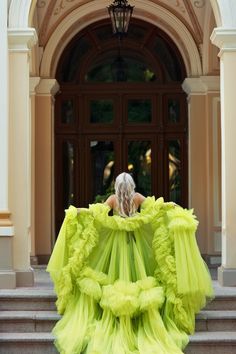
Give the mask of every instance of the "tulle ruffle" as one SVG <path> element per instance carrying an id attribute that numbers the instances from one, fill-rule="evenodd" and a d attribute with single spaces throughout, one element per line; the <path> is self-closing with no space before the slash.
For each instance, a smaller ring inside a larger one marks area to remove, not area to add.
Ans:
<path id="1" fill-rule="evenodd" d="M 121 217 L 117 215 L 109 216 L 108 214 L 110 209 L 109 206 L 105 205 L 101 203 L 91 204 L 89 208 L 95 220 L 97 226 L 103 227 L 109 229 L 118 231 L 120 230 L 129 231 L 133 231 L 137 229 L 142 227 L 143 225 L 151 223 L 158 215 L 158 213 L 164 202 L 163 198 L 156 199 L 153 197 L 148 197 L 144 202 L 140 213 L 136 213 L 134 216 L 125 218 Z"/>
<path id="2" fill-rule="evenodd" d="M 163 198 L 147 197 L 142 206 L 141 211 L 132 217 L 124 218 L 117 215 L 109 216 L 109 207 L 101 203 L 90 205 L 89 209 L 82 209 L 79 214 L 76 208 L 72 206 L 66 211 L 66 216 L 51 258 L 47 268 L 54 282 L 58 299 L 57 303 L 58 313 L 65 313 L 54 329 L 57 347 L 60 353 L 75 354 L 181 354 L 188 341 L 188 334 L 194 331 L 195 315 L 213 295 L 210 277 L 198 249 L 195 238 L 195 233 L 198 223 L 192 211 L 184 209 L 171 203 L 164 203 Z"/>

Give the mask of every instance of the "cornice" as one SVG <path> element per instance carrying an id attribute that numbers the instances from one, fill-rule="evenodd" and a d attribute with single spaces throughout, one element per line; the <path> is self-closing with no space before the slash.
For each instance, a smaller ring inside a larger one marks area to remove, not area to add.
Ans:
<path id="1" fill-rule="evenodd" d="M 34 95 L 36 92 L 36 88 L 40 81 L 40 77 L 30 77 L 29 79 L 30 95 Z"/>
<path id="2" fill-rule="evenodd" d="M 220 77 L 218 76 L 201 76 L 198 78 L 186 78 L 183 83 L 182 86 L 183 90 L 189 95 L 201 95 L 206 94 L 209 92 L 219 92 L 220 90 Z"/>
<path id="3" fill-rule="evenodd" d="M 36 91 L 37 95 L 42 96 L 54 96 L 58 91 L 60 87 L 56 79 L 41 79 L 37 87 L 36 86 Z"/>
<path id="4" fill-rule="evenodd" d="M 234 28 L 228 28 L 218 27 L 213 29 L 213 31 L 210 38 L 211 42 L 219 48 L 220 48 L 220 50 L 219 57 L 222 53 L 227 52 L 232 52 L 236 51 L 236 29 Z"/>
<path id="5" fill-rule="evenodd" d="M 9 28 L 8 31 L 8 42 L 9 50 L 11 51 L 22 52 L 27 51 L 31 48 L 36 44 L 38 39 L 36 30 L 33 28 Z"/>

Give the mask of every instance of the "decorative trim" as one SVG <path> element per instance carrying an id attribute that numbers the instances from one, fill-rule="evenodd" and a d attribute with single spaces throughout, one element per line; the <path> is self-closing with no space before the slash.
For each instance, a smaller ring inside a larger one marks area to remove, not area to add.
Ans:
<path id="1" fill-rule="evenodd" d="M 189 95 L 202 95 L 211 92 L 219 92 L 220 90 L 220 77 L 218 76 L 201 76 L 198 78 L 186 78 L 183 83 L 182 86 L 183 90 Z"/>
<path id="2" fill-rule="evenodd" d="M 195 0 L 194 2 L 194 6 L 197 8 L 203 8 L 205 6 L 206 2 L 206 0 Z"/>
<path id="3" fill-rule="evenodd" d="M 31 77 L 30 76 L 29 81 L 30 95 L 35 95 L 36 93 L 36 88 L 38 85 L 40 81 L 40 77 Z"/>
<path id="4" fill-rule="evenodd" d="M 11 215 L 9 211 L 1 211 L 0 214 L 0 227 L 4 227 L 13 226 L 12 221 L 10 219 L 10 215 Z"/>
<path id="5" fill-rule="evenodd" d="M 53 12 L 53 10 L 56 4 L 57 0 L 50 0 L 50 2 L 46 11 L 46 13 L 43 20 L 40 30 L 39 35 L 39 44 L 43 46 L 45 45 L 45 39 L 47 32 L 48 26 L 50 22 L 50 18 Z M 38 5 L 39 1 L 38 0 L 37 6 L 40 8 L 44 7 L 46 4 L 45 1 L 41 1 L 41 5 L 44 3 L 44 6 L 39 6 Z"/>
<path id="6" fill-rule="evenodd" d="M 198 44 L 203 42 L 203 34 L 202 29 L 199 23 L 198 19 L 194 10 L 192 6 L 191 1 L 187 0 L 183 0 L 189 16 L 191 20 L 194 30 L 196 37 L 197 35 Z M 195 7 L 196 5 L 195 3 L 198 1 L 195 1 L 194 5 Z"/>
<path id="7" fill-rule="evenodd" d="M 21 29 L 9 28 L 8 31 L 8 37 L 9 51 L 12 52 L 26 52 L 36 44 L 38 40 L 37 33 L 35 29 L 33 28 Z"/>
<path id="8" fill-rule="evenodd" d="M 197 76 L 202 75 L 202 70 L 200 54 L 198 48 L 191 32 L 174 14 L 162 7 L 149 1 L 147 7 L 147 2 L 140 0 L 136 0 L 135 4 L 136 8 L 134 15 L 134 17 L 144 20 L 159 26 L 162 29 L 174 40 L 183 57 L 187 72 L 189 76 Z M 64 49 L 76 33 L 80 31 L 91 23 L 102 19 L 107 18 L 107 14 L 104 10 L 107 4 L 104 0 L 101 1 L 95 2 L 92 11 L 91 8 L 91 4 L 88 3 L 81 6 L 73 11 L 60 22 L 50 37 L 45 48 L 42 58 L 40 76 L 43 77 L 54 77 L 58 61 Z"/>
<path id="9" fill-rule="evenodd" d="M 219 48 L 220 48 L 220 51 L 219 56 L 221 56 L 223 52 L 227 51 L 232 52 L 232 51 L 236 51 L 236 29 L 234 28 L 214 28 L 210 38 L 211 42 Z"/>
<path id="10" fill-rule="evenodd" d="M 201 76 L 200 78 L 204 84 L 207 88 L 207 92 L 220 92 L 220 76 Z"/>
<path id="11" fill-rule="evenodd" d="M 207 87 L 200 78 L 186 78 L 183 83 L 182 86 L 183 90 L 189 95 L 199 95 L 206 94 L 207 90 Z"/>
<path id="12" fill-rule="evenodd" d="M 38 96 L 54 96 L 58 91 L 60 87 L 56 79 L 41 79 L 36 89 L 36 92 Z"/>

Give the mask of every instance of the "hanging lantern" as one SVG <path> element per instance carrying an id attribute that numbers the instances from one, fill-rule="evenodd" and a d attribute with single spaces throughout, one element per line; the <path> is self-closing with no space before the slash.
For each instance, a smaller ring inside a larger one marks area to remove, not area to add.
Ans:
<path id="1" fill-rule="evenodd" d="M 119 37 L 120 38 L 121 38 L 127 34 L 129 25 L 133 10 L 134 6 L 129 5 L 127 0 L 114 0 L 113 4 L 112 4 L 108 6 L 108 10 L 111 20 L 113 33 Z"/>

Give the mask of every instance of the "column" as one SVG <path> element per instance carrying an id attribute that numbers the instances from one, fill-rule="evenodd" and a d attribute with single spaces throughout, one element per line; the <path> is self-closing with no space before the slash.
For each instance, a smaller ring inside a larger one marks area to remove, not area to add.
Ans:
<path id="1" fill-rule="evenodd" d="M 9 169 L 8 163 L 9 157 L 9 132 L 8 109 L 8 54 L 7 31 L 7 0 L 2 0 L 0 3 L 0 51 L 1 55 L 0 76 L 0 105 L 1 109 L 0 118 L 0 167 L 1 171 L 0 176 L 0 288 L 14 288 L 16 284 L 16 277 L 13 268 L 13 253 L 12 249 L 14 230 L 12 222 L 10 219 L 9 204 L 8 194 L 9 186 L 8 187 Z"/>
<path id="2" fill-rule="evenodd" d="M 16 274 L 16 286 L 29 286 L 33 285 L 33 272 L 30 266 L 30 191 L 31 160 L 30 151 L 30 110 L 29 87 L 29 49 L 36 43 L 37 39 L 36 31 L 30 27 L 25 29 L 8 29 L 9 61 L 9 129 L 10 134 L 9 165 L 9 203 L 13 221 L 15 232 L 13 247 L 14 267 Z"/>
<path id="3" fill-rule="evenodd" d="M 188 146 L 189 150 L 189 207 L 194 208 L 195 213 L 200 223 L 199 224 L 197 235 L 198 243 L 202 254 L 210 260 L 213 255 L 217 253 L 214 248 L 214 222 L 213 184 L 213 142 L 212 129 L 213 111 L 212 107 L 213 103 L 213 98 L 219 96 L 219 77 L 202 76 L 198 78 L 186 78 L 182 86 L 184 90 L 188 95 L 189 138 Z"/>
<path id="4" fill-rule="evenodd" d="M 59 85 L 55 79 L 41 79 L 41 80 L 37 88 L 36 103 L 36 115 L 35 128 L 37 133 L 35 137 L 35 174 L 36 178 L 35 183 L 35 206 L 36 252 L 38 260 L 40 264 L 46 264 L 50 256 L 52 248 L 54 231 L 54 96 L 59 89 Z"/>
<path id="5" fill-rule="evenodd" d="M 30 123 L 31 139 L 31 154 L 30 152 L 31 158 L 31 174 L 30 178 L 31 182 L 30 183 L 31 197 L 29 202 L 30 204 L 30 244 L 31 242 L 30 249 L 30 254 L 31 264 L 36 264 L 38 263 L 36 255 L 35 234 L 35 122 L 36 92 L 36 88 L 40 81 L 40 77 L 30 77 L 30 115 L 31 119 Z"/>
<path id="6" fill-rule="evenodd" d="M 235 93 L 236 71 L 236 28 L 215 28 L 211 36 L 212 43 L 219 47 L 220 51 L 219 55 L 220 59 L 221 77 L 221 138 L 222 144 L 221 148 L 222 156 L 222 240 L 222 264 L 218 271 L 218 281 L 224 286 L 236 286 L 236 224 L 235 220 L 236 200 L 236 187 L 235 183 L 236 173 L 236 160 L 235 156 L 236 144 L 236 116 Z"/>

